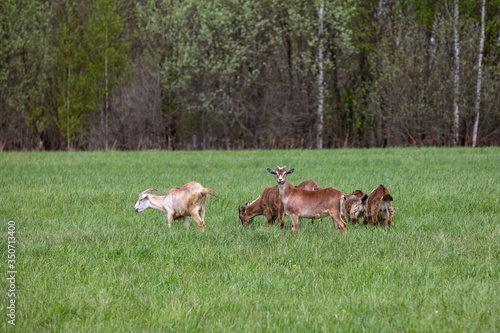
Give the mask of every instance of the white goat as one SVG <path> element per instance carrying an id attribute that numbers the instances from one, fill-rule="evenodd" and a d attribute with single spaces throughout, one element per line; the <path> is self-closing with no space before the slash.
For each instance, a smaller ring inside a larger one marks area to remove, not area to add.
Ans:
<path id="1" fill-rule="evenodd" d="M 152 191 L 156 191 L 156 189 L 148 189 L 141 193 L 137 202 L 133 208 L 139 213 L 149 208 L 158 210 L 167 214 L 168 218 L 168 227 L 171 227 L 173 220 L 184 220 L 184 225 L 189 228 L 189 216 L 193 217 L 202 231 L 204 231 L 204 223 L 206 199 L 208 194 L 217 197 L 217 193 L 210 187 L 205 188 L 199 183 L 195 182 L 191 182 L 180 187 L 170 189 L 166 195 L 158 195 L 148 194 Z"/>

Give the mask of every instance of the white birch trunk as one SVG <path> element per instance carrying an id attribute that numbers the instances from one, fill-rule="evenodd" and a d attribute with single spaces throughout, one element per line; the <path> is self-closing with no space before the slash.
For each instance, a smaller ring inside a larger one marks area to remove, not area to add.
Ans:
<path id="1" fill-rule="evenodd" d="M 108 71 L 108 31 L 106 28 L 106 33 L 105 37 L 106 39 L 106 43 L 105 48 L 106 46 L 105 55 L 105 122 L 105 150 L 108 151 L 109 149 L 108 126 L 108 121 L 109 115 L 108 117 L 109 109 L 109 102 Z"/>
<path id="2" fill-rule="evenodd" d="M 70 127 L 70 89 L 71 69 L 71 60 L 69 60 L 68 63 L 68 71 L 67 90 L 67 94 L 66 98 L 67 108 L 67 150 L 70 151 L 71 149 Z"/>
<path id="3" fill-rule="evenodd" d="M 477 141 L 477 136 L 479 120 L 480 112 L 481 89 L 482 81 L 482 66 L 484 43 L 485 27 L 485 0 L 482 0 L 481 19 L 481 30 L 479 51 L 478 68 L 478 72 L 476 92 L 476 97 L 475 108 L 476 116 L 473 129 L 472 140 L 472 147 L 476 147 Z"/>
<path id="4" fill-rule="evenodd" d="M 453 25 L 454 33 L 454 68 L 455 66 L 454 75 L 454 86 L 453 109 L 454 138 L 454 145 L 457 146 L 459 138 L 459 105 L 458 107 L 459 99 L 459 94 L 460 62 L 459 64 L 460 56 L 459 35 L 458 31 L 459 11 L 458 0 L 454 0 L 454 21 Z"/>
<path id="5" fill-rule="evenodd" d="M 319 18 L 319 25 L 318 34 L 319 40 L 318 63 L 318 106 L 317 115 L 318 119 L 317 128 L 317 149 L 323 149 L 323 143 L 322 139 L 323 135 L 323 115 L 324 93 L 324 89 L 323 82 L 324 78 L 323 59 L 323 20 L 324 4 L 322 0 L 318 14 Z"/>

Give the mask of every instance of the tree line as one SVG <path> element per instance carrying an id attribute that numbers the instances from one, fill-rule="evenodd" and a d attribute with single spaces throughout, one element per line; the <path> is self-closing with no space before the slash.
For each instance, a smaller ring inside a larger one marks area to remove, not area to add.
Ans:
<path id="1" fill-rule="evenodd" d="M 500 144 L 500 0 L 391 0 L 257 0 L 178 0 L 133 1 L 127 0 L 4 0 L 0 5 L 0 151 L 7 150 L 268 149 L 409 146 L 487 146 Z"/>

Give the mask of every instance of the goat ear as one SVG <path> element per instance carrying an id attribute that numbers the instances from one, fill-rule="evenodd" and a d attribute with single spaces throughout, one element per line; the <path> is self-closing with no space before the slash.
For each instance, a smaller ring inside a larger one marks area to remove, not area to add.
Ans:
<path id="1" fill-rule="evenodd" d="M 287 171 L 287 174 L 290 174 L 294 172 L 294 169 L 291 169 Z"/>
<path id="2" fill-rule="evenodd" d="M 366 202 L 367 198 L 368 200 L 368 195 L 366 194 L 361 198 L 361 202 L 363 203 Z"/>
<path id="3" fill-rule="evenodd" d="M 270 174 L 274 174 L 275 176 L 276 172 L 276 171 L 269 168 L 267 168 L 267 170 Z"/>

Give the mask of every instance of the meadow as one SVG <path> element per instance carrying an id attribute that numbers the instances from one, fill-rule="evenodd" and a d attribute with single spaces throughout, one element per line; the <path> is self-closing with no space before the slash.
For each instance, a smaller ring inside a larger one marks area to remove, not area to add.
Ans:
<path id="1" fill-rule="evenodd" d="M 1 264 L 0 331 L 12 331 L 6 314 L 8 304 L 7 257 L 8 221 L 14 221 L 16 229 L 16 329 L 21 332 L 166 332 L 170 331 L 237 332 L 361 332 L 455 332 L 500 332 L 500 148 L 392 148 L 343 150 L 146 152 L 44 152 L 0 154 L 0 238 Z M 296 169 L 289 179 L 294 185 L 311 178 L 323 187 L 333 186 L 347 193 L 360 189 L 368 193 L 381 183 L 387 186 L 393 198 L 395 226 L 388 230 L 349 225 L 345 238 L 329 218 L 314 223 L 304 220 L 298 233 L 291 232 L 291 219 L 285 216 L 285 229 L 268 225 L 264 216 L 256 217 L 250 226 L 243 227 L 238 218 L 238 206 L 257 198 L 267 186 L 275 186 L 276 180 L 265 171 L 278 165 Z M 168 229 L 166 215 L 151 209 L 137 215 L 133 208 L 140 191 L 154 187 L 160 194 L 190 181 L 197 181 L 216 190 L 218 198 L 208 197 L 205 232 L 201 233 L 193 219 L 189 230 L 178 220 Z"/>

